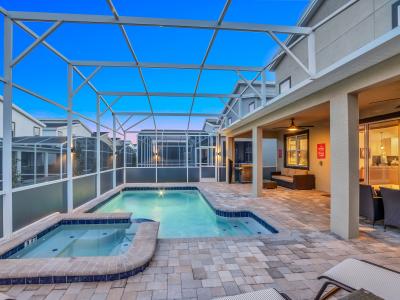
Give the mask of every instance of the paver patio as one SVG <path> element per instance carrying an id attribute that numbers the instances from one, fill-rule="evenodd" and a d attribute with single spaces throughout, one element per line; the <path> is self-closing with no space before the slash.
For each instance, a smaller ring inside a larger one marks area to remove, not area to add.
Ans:
<path id="1" fill-rule="evenodd" d="M 320 274 L 346 257 L 354 257 L 370 260 L 384 266 L 400 270 L 400 231 L 393 229 L 384 232 L 382 226 L 378 225 L 374 228 L 367 224 L 362 223 L 360 238 L 349 241 L 341 240 L 329 232 L 329 195 L 315 191 L 294 191 L 281 188 L 274 190 L 265 190 L 262 198 L 251 197 L 250 185 L 233 184 L 228 187 L 225 183 L 201 183 L 196 185 L 205 191 L 213 194 L 216 203 L 227 208 L 244 208 L 253 210 L 277 227 L 282 233 L 260 238 L 223 238 L 159 240 L 155 256 L 150 266 L 143 273 L 127 279 L 113 282 L 61 284 L 59 285 L 30 285 L 0 286 L 0 290 L 19 299 L 178 299 L 206 299 L 272 287 L 286 293 L 294 299 L 313 299 L 321 284 L 316 278 Z"/>

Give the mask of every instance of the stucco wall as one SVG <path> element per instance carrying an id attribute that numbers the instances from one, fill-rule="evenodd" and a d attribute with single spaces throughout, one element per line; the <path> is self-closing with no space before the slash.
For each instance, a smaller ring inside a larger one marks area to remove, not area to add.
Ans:
<path id="1" fill-rule="evenodd" d="M 12 114 L 12 121 L 15 122 L 15 135 L 16 137 L 21 136 L 33 136 L 34 134 L 34 127 L 39 127 L 42 133 L 42 131 L 43 127 L 40 125 L 19 112 L 17 110 L 13 109 Z M 3 136 L 3 123 L 1 120 L 0 125 L 0 138 L 4 137 Z M 4 102 L 0 101 L 0 116 L 3 116 L 3 103 Z"/>
<path id="2" fill-rule="evenodd" d="M 309 173 L 315 175 L 316 181 L 316 190 L 317 190 L 329 193 L 330 191 L 330 143 L 329 128 L 329 124 L 325 123 L 321 123 L 319 124 L 313 124 L 315 127 L 309 130 Z M 278 144 L 278 149 L 281 149 L 283 154 L 282 158 L 278 158 L 278 170 L 281 170 L 284 166 L 284 134 L 283 132 L 279 135 Z M 317 157 L 317 144 L 322 144 L 324 143 L 326 147 L 326 158 L 318 160 Z"/>
<path id="3" fill-rule="evenodd" d="M 227 114 L 225 121 L 225 126 L 228 126 L 228 119 L 231 118 L 233 123 L 238 119 L 238 115 L 242 117 L 246 115 L 250 112 L 249 108 L 249 104 L 254 103 L 256 108 L 262 105 L 262 103 L 259 97 L 252 97 L 246 98 L 245 96 L 248 95 L 255 94 L 254 90 L 248 88 L 244 93 L 244 98 L 240 101 L 236 101 L 236 104 L 232 99 L 229 104 L 233 109 Z M 266 96 L 267 100 L 272 99 L 276 95 L 275 90 L 275 85 L 268 84 L 265 89 Z M 239 94 L 248 86 L 245 84 L 242 84 L 233 92 Z M 257 91 L 261 92 L 261 86 L 262 85 L 258 84 L 254 86 Z M 235 104 L 232 106 L 234 102 Z"/>
<path id="4" fill-rule="evenodd" d="M 333 19 L 321 27 L 316 32 L 317 70 L 321 70 L 333 64 L 342 58 L 377 38 L 392 29 L 392 4 L 397 0 L 361 0 Z M 278 91 L 279 83 L 291 76 L 292 87 L 309 77 L 290 57 L 285 56 L 276 68 L 276 73 L 277 93 Z M 349 1 L 350 0 L 328 0 L 324 2 L 315 15 L 310 21 L 308 26 L 312 26 Z M 305 39 L 291 49 L 296 55 L 306 66 L 308 65 L 307 52 L 307 40 Z"/>

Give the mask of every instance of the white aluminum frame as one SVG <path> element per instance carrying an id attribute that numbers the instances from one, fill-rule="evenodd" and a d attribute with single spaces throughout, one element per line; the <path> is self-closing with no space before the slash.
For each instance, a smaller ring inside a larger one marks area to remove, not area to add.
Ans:
<path id="1" fill-rule="evenodd" d="M 314 28 L 298 26 L 284 26 L 265 24 L 227 22 L 223 20 L 233 0 L 227 0 L 220 15 L 216 21 L 134 17 L 130 16 L 120 16 L 112 0 L 106 0 L 110 8 L 112 15 L 95 15 L 35 12 L 8 11 L 0 6 L 0 13 L 4 15 L 4 76 L 0 81 L 4 83 L 3 122 L 3 190 L 0 192 L 3 196 L 3 225 L 4 237 L 9 238 L 12 234 L 12 138 L 11 134 L 12 100 L 12 92 L 14 88 L 55 106 L 66 112 L 68 117 L 67 134 L 67 195 L 68 211 L 73 211 L 73 198 L 72 145 L 72 125 L 73 115 L 96 124 L 96 132 L 97 164 L 96 171 L 97 195 L 101 194 L 100 179 L 100 127 L 105 128 L 112 132 L 113 150 L 113 187 L 116 187 L 116 134 L 123 136 L 125 141 L 127 133 L 138 133 L 132 129 L 152 117 L 157 140 L 158 130 L 155 117 L 160 116 L 188 117 L 188 122 L 186 130 L 186 166 L 188 170 L 188 141 L 191 117 L 214 117 L 220 120 L 220 131 L 225 119 L 237 102 L 249 88 L 265 103 L 266 87 L 262 87 L 261 92 L 254 88 L 253 84 L 260 75 L 265 83 L 265 72 L 272 63 L 259 67 L 219 65 L 207 65 L 206 62 L 220 30 L 229 31 L 252 32 L 268 33 L 287 53 L 309 73 L 311 77 L 315 74 L 315 43 Z M 126 31 L 125 26 L 140 26 L 186 28 L 197 30 L 214 30 L 202 60 L 201 64 L 181 64 L 158 62 L 140 62 L 136 54 L 133 45 Z M 108 24 L 118 26 L 132 57 L 132 61 L 128 62 L 96 61 L 71 61 L 45 40 L 58 29 L 64 23 L 99 24 Z M 38 45 L 42 45 L 67 64 L 68 68 L 68 105 L 66 106 L 13 82 L 12 73 L 14 68 Z M 186 69 L 199 71 L 193 93 L 188 93 L 149 91 L 142 70 L 147 68 L 168 69 Z M 137 68 L 145 92 L 129 92 L 99 91 L 91 81 L 105 67 L 121 68 Z M 247 84 L 246 88 L 239 94 L 197 93 L 204 70 L 216 70 L 237 73 Z M 309 63 L 308 67 L 303 66 L 300 60 L 281 42 L 276 37 L 277 32 L 309 38 Z M 156 96 L 169 97 L 188 97 L 192 99 L 190 110 L 186 113 L 170 112 L 166 113 L 154 112 L 151 98 Z M 96 120 L 83 114 L 73 110 L 73 99 L 86 84 L 96 95 Z M 150 108 L 150 112 L 130 111 L 116 111 L 112 108 L 123 96 L 146 96 Z M 224 103 L 226 109 L 224 114 L 193 113 L 193 109 L 196 98 L 213 98 Z M 12 55 L 13 43 L 13 24 L 19 27 L 29 35 L 34 38 L 34 42 L 13 59 Z M 40 36 L 26 25 L 24 21 L 37 22 L 49 22 L 54 24 Z M 107 112 L 111 113 L 113 120 L 112 128 L 102 123 L 101 118 Z M 96 66 L 95 70 L 87 77 L 80 71 L 79 66 Z M 83 79 L 82 83 L 74 90 L 73 79 L 74 73 Z M 257 75 L 251 80 L 246 80 L 240 72 L 253 72 Z M 124 141 L 124 182 L 126 182 L 126 147 Z M 133 124 L 129 123 L 134 116 L 145 116 Z M 117 97 L 110 103 L 104 98 L 112 94 Z M 129 116 L 122 124 L 118 118 L 122 115 Z M 107 107 L 104 111 L 99 110 L 101 102 Z M 214 160 L 217 168 L 218 160 L 217 156 Z M 228 103 L 231 98 L 235 99 L 234 103 Z M 217 146 L 215 153 L 220 152 Z"/>

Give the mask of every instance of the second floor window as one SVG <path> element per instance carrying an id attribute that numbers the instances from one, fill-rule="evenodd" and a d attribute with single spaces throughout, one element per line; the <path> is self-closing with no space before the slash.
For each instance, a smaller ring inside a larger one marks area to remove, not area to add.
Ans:
<path id="1" fill-rule="evenodd" d="M 392 7 L 392 22 L 393 28 L 397 28 L 395 27 L 400 26 L 400 1 L 398 1 L 394 3 Z"/>
<path id="2" fill-rule="evenodd" d="M 253 102 L 249 104 L 249 112 L 251 112 L 255 110 L 255 102 Z"/>
<path id="3" fill-rule="evenodd" d="M 36 126 L 34 126 L 33 129 L 33 135 L 36 136 L 40 136 L 40 128 Z"/>
<path id="4" fill-rule="evenodd" d="M 287 91 L 291 88 L 291 77 L 288 78 L 279 83 L 279 94 L 281 94 Z"/>
<path id="5" fill-rule="evenodd" d="M 231 125 L 232 123 L 232 119 L 233 118 L 229 117 L 227 123 L 228 121 L 228 125 Z"/>

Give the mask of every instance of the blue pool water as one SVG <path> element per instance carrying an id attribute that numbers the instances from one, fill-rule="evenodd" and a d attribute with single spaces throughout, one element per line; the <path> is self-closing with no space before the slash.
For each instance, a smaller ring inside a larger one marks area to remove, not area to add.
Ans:
<path id="1" fill-rule="evenodd" d="M 134 237 L 137 224 L 126 223 L 124 224 L 100 224 L 68 225 L 61 225 L 38 239 L 22 250 L 8 258 L 14 259 L 23 258 L 40 258 L 63 257 L 92 256 L 107 256 L 118 255 L 126 251 L 130 245 Z"/>
<path id="2" fill-rule="evenodd" d="M 235 217 L 229 218 L 217 216 L 215 213 L 197 190 L 134 190 L 122 192 L 98 208 L 95 212 L 132 212 L 134 218 L 145 218 L 154 220 L 160 222 L 159 238 L 207 237 L 236 236 L 247 236 L 265 234 L 270 234 L 271 232 L 251 217 Z"/>

